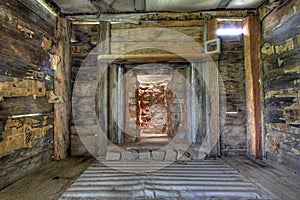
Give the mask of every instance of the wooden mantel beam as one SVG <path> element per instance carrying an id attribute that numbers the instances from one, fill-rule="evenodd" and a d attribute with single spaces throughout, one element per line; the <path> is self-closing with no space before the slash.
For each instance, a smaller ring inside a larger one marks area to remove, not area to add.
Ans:
<path id="1" fill-rule="evenodd" d="M 218 60 L 219 56 L 220 55 L 214 54 L 187 54 L 183 55 L 169 54 L 138 54 L 118 55 L 110 54 L 108 55 L 99 55 L 98 58 L 99 62 L 108 63 L 118 63 L 122 64 L 129 63 L 154 63 L 169 62 L 173 62 L 186 63 L 190 61 L 195 62 L 201 62 L 214 61 Z"/>

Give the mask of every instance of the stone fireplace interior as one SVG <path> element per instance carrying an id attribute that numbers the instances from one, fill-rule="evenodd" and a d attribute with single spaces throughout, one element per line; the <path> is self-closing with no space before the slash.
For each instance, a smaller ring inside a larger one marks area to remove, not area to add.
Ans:
<path id="1" fill-rule="evenodd" d="M 137 142 L 166 143 L 170 141 L 179 131 L 187 133 L 186 118 L 186 87 L 185 70 L 168 67 L 159 67 L 160 64 L 151 64 L 151 66 L 149 65 L 141 67 L 136 67 L 132 69 L 127 69 L 124 74 L 125 106 L 124 142 L 128 144 Z"/>
<path id="2" fill-rule="evenodd" d="M 172 100 L 172 92 L 167 88 L 173 76 L 163 75 L 137 75 L 138 86 L 136 94 L 137 103 L 136 106 L 137 116 L 138 134 L 138 138 L 160 135 L 166 136 L 170 134 L 171 125 L 170 112 L 170 104 Z"/>

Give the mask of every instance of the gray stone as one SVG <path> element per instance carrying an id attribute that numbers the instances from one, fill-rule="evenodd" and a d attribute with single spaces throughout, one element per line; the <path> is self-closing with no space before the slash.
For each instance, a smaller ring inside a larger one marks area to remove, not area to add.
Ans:
<path id="1" fill-rule="evenodd" d="M 131 122 L 136 122 L 136 117 L 131 117 L 131 119 L 130 117 L 128 121 Z"/>
<path id="2" fill-rule="evenodd" d="M 119 152 L 114 152 L 108 151 L 106 156 L 106 160 L 110 161 L 113 160 L 120 160 L 121 156 L 121 153 Z"/>
<path id="3" fill-rule="evenodd" d="M 180 98 L 175 95 L 174 97 L 176 98 L 173 99 L 173 103 L 183 104 L 184 103 L 184 99 L 182 98 Z M 175 92 L 175 94 L 176 94 L 176 93 Z"/>
<path id="4" fill-rule="evenodd" d="M 128 92 L 128 96 L 131 98 L 135 98 L 135 93 L 133 92 Z"/>
<path id="5" fill-rule="evenodd" d="M 177 159 L 182 161 L 186 161 L 191 160 L 191 153 L 187 151 L 182 151 L 180 149 L 178 153 L 177 151 L 178 158 Z"/>
<path id="6" fill-rule="evenodd" d="M 130 98 L 128 102 L 129 104 L 136 105 L 136 99 L 134 98 Z"/>
<path id="7" fill-rule="evenodd" d="M 181 104 L 173 104 L 171 107 L 171 112 L 179 113 L 182 112 L 182 108 Z"/>
<path id="8" fill-rule="evenodd" d="M 121 156 L 122 154 L 122 160 L 134 160 L 138 158 L 138 153 L 135 151 L 122 151 Z"/>
<path id="9" fill-rule="evenodd" d="M 130 124 L 128 125 L 130 129 L 135 130 L 136 128 L 136 124 Z"/>
<path id="10" fill-rule="evenodd" d="M 131 105 L 133 104 L 129 105 L 129 109 L 130 111 L 134 111 L 135 113 L 136 109 L 136 105 Z"/>
<path id="11" fill-rule="evenodd" d="M 187 135 L 186 132 L 181 132 L 176 134 L 175 139 L 185 139 Z"/>
<path id="12" fill-rule="evenodd" d="M 166 153 L 165 160 L 170 161 L 176 161 L 177 159 L 177 152 L 175 150 L 171 149 L 169 150 L 167 150 Z"/>
<path id="13" fill-rule="evenodd" d="M 151 156 L 149 151 L 145 152 L 140 152 L 139 155 L 139 159 L 144 160 L 151 160 Z"/>
<path id="14" fill-rule="evenodd" d="M 163 151 L 152 151 L 152 156 L 153 160 L 157 160 L 161 161 L 164 160 L 165 154 L 165 152 Z"/>

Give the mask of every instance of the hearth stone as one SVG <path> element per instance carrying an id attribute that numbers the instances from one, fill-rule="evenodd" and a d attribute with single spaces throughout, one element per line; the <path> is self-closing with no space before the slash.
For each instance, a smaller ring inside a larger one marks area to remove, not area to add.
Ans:
<path id="1" fill-rule="evenodd" d="M 165 154 L 167 154 L 163 151 L 152 151 L 152 156 L 153 160 L 161 161 L 164 160 Z"/>

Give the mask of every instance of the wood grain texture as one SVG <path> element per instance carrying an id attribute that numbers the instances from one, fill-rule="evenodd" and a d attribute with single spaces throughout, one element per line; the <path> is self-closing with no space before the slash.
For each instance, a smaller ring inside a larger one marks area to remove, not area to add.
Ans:
<path id="1" fill-rule="evenodd" d="M 105 62 L 126 63 L 151 63 L 172 62 L 181 62 L 185 63 L 189 61 L 201 62 L 205 62 L 213 60 L 218 60 L 219 56 L 215 54 L 208 55 L 204 54 L 184 54 L 180 55 L 172 54 L 130 54 L 128 55 L 99 55 L 98 58 L 99 61 L 105 63 Z"/>
<path id="2" fill-rule="evenodd" d="M 146 22 L 136 25 L 125 24 L 121 25 L 112 25 L 111 34 L 111 54 L 123 54 L 127 53 L 132 54 L 145 54 L 149 53 L 149 49 L 146 48 L 152 48 L 150 53 L 161 53 L 162 50 L 166 49 L 170 49 L 174 52 L 182 53 L 189 52 L 197 52 L 201 50 L 197 49 L 202 46 L 203 40 L 203 20 L 187 20 L 185 21 L 156 21 L 152 22 L 150 21 Z M 139 34 L 138 28 L 147 28 L 147 31 L 143 34 Z M 198 43 L 198 46 L 194 45 Z"/>
<path id="3" fill-rule="evenodd" d="M 1 53 L 0 60 L 0 75 L 1 89 L 0 116 L 1 120 L 0 127 L 0 145 L 2 149 L 4 143 L 11 140 L 8 146 L 4 145 L 4 157 L 1 153 L 0 164 L 0 189 L 6 186 L 26 175 L 30 171 L 35 169 L 50 161 L 53 154 L 53 127 L 53 108 L 53 104 L 49 103 L 47 97 L 47 92 L 53 91 L 53 73 L 51 69 L 49 58 L 49 54 L 55 50 L 56 18 L 50 15 L 46 9 L 40 7 L 30 8 L 21 1 L 12 1 L 4 0 L 0 2 L 0 37 L 1 42 L 0 49 Z M 34 116 L 31 114 L 37 114 L 40 116 Z M 23 118 L 17 115 L 25 115 Z"/>
<path id="4" fill-rule="evenodd" d="M 203 26 L 203 20 L 185 20 L 183 21 L 144 21 L 137 25 L 135 24 L 112 24 L 111 28 L 113 32 L 115 28 L 116 29 L 126 29 L 134 28 L 153 27 L 159 27 L 163 28 L 176 27 L 198 27 Z"/>
<path id="5" fill-rule="evenodd" d="M 220 56 L 219 65 L 219 70 L 224 86 L 225 90 L 225 94 L 220 94 L 220 102 L 222 102 L 220 110 L 227 110 L 226 117 L 224 120 L 224 125 L 221 130 L 220 142 L 221 144 L 221 156 L 228 156 L 247 155 L 247 138 L 246 121 L 247 117 L 246 112 L 245 75 L 244 60 L 244 43 L 243 36 L 237 36 L 235 37 L 227 36 L 220 37 L 221 41 L 221 45 L 222 53 Z M 223 102 L 226 101 L 226 104 Z M 226 106 L 225 108 L 222 106 Z"/>
<path id="6" fill-rule="evenodd" d="M 95 92 L 97 88 L 92 83 L 97 80 L 98 76 L 95 72 L 95 68 L 97 65 L 97 55 L 91 55 L 91 53 L 98 52 L 97 47 L 99 43 L 99 32 L 100 26 L 96 24 L 84 25 L 76 24 L 72 26 L 72 41 L 71 45 L 72 63 L 72 89 L 73 93 L 72 102 L 72 114 L 73 118 L 71 122 L 71 142 L 70 151 L 72 156 L 83 156 L 90 155 L 90 153 L 81 140 L 81 136 L 85 135 L 89 138 L 93 136 L 94 143 L 90 144 L 89 150 L 92 150 L 92 154 L 96 152 L 96 137 L 95 128 L 97 125 L 98 120 L 95 116 L 95 107 L 90 106 L 95 104 Z M 79 71 L 80 76 L 77 76 Z M 88 59 L 85 58 L 89 55 Z M 74 84 L 76 80 L 76 84 Z"/>
<path id="7" fill-rule="evenodd" d="M 97 156 L 105 156 L 106 154 L 108 141 L 107 137 L 109 133 L 109 113 L 108 115 L 110 103 L 108 102 L 109 90 L 109 72 L 108 67 L 110 66 L 106 63 L 101 63 L 98 59 L 97 65 L 99 70 L 97 75 L 98 84 L 96 98 L 96 111 L 99 123 L 99 129 L 103 130 L 100 133 L 98 130 L 97 147 Z M 111 28 L 110 23 L 106 22 L 101 22 L 100 25 L 99 36 L 99 40 L 98 55 L 105 54 L 111 54 L 110 43 Z"/>
<path id="8" fill-rule="evenodd" d="M 296 168 L 290 165 L 290 163 L 281 164 L 270 160 L 265 160 L 251 159 L 244 157 L 226 157 L 222 159 L 246 177 L 267 195 L 271 199 L 298 199 L 300 192 L 300 188 L 298 182 L 299 178 L 299 167 Z"/>
<path id="9" fill-rule="evenodd" d="M 49 162 L 51 163 L 41 165 L 39 169 L 30 171 L 30 174 L 2 190 L 0 192 L 1 199 L 5 200 L 14 199 L 22 199 L 26 200 L 35 199 L 58 199 L 65 191 L 79 176 L 89 166 L 94 162 L 94 159 L 87 157 L 72 157 L 65 160 L 57 161 Z M 30 165 L 30 163 L 27 164 Z"/>
<path id="10" fill-rule="evenodd" d="M 264 111 L 265 129 L 265 153 L 267 158 L 280 163 L 285 163 L 299 165 L 299 160 L 300 150 L 298 144 L 300 130 L 299 125 L 300 116 L 299 111 L 300 104 L 299 99 L 299 90 L 300 84 L 299 80 L 300 62 L 299 56 L 300 48 L 300 28 L 298 25 L 300 22 L 299 0 L 292 0 L 286 2 L 283 6 L 274 11 L 264 18 L 262 22 L 262 33 L 261 54 L 263 62 L 262 64 L 264 72 L 263 80 L 264 86 L 264 97 L 265 107 Z"/>
<path id="11" fill-rule="evenodd" d="M 54 105 L 54 159 L 57 160 L 65 159 L 69 155 L 70 141 L 70 129 L 71 107 L 71 73 L 70 44 L 65 41 L 70 41 L 71 35 L 71 31 L 70 22 L 66 19 L 58 18 L 57 41 L 59 41 L 56 53 L 60 58 L 60 62 L 55 72 L 55 80 L 54 84 L 55 94 L 58 96 L 62 96 L 63 100 L 63 103 L 59 103 Z"/>
<path id="12" fill-rule="evenodd" d="M 260 72 L 259 50 L 260 38 L 259 29 L 257 20 L 255 16 L 250 16 L 245 18 L 245 28 L 246 32 L 244 36 L 245 46 L 245 68 L 246 90 L 247 114 L 248 120 L 247 124 L 248 138 L 248 143 L 249 155 L 262 159 L 262 115 L 261 117 L 262 109 L 261 97 Z"/>

